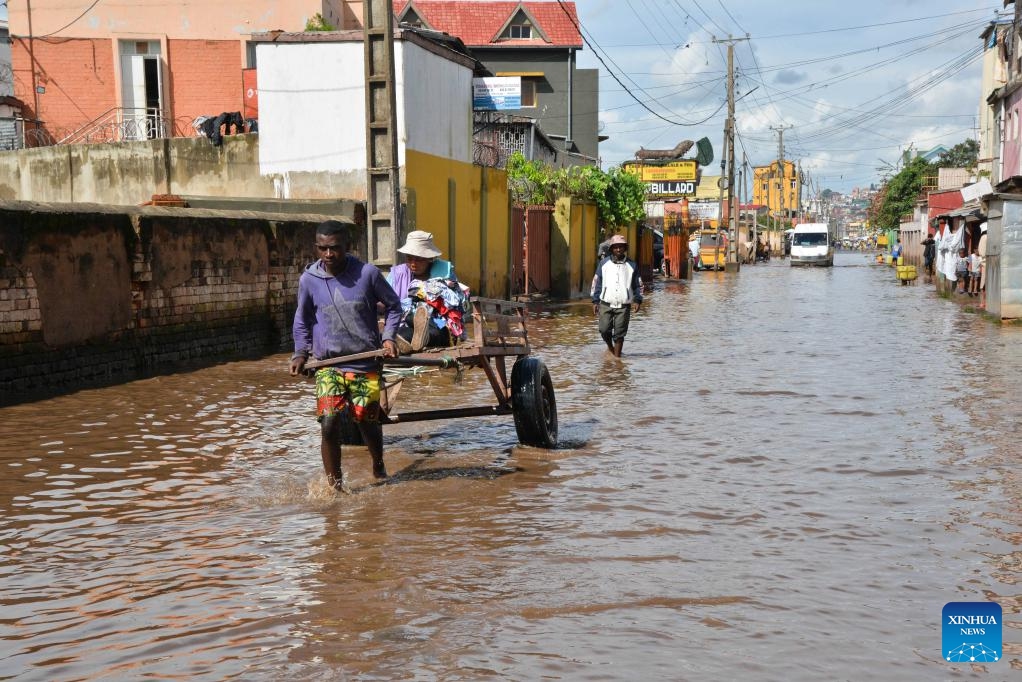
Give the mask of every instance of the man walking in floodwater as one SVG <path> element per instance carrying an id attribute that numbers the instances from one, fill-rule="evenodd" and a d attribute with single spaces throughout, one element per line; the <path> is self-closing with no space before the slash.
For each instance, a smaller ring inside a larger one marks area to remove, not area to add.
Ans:
<path id="1" fill-rule="evenodd" d="M 592 284 L 591 295 L 594 315 L 598 316 L 600 334 L 610 351 L 617 357 L 621 356 L 625 336 L 629 325 L 631 312 L 639 310 L 642 300 L 642 285 L 637 265 L 626 257 L 627 249 L 627 239 L 621 235 L 614 235 L 610 241 L 610 255 L 604 258 L 598 263 Z"/>
<path id="2" fill-rule="evenodd" d="M 302 373 L 310 356 L 320 360 L 374 351 L 383 348 L 384 357 L 397 357 L 394 337 L 401 315 L 401 302 L 378 268 L 348 254 L 349 232 L 345 225 L 336 220 L 326 220 L 317 227 L 314 245 L 320 257 L 299 278 L 298 303 L 293 325 L 295 352 L 289 365 L 292 377 Z M 321 425 L 321 454 L 328 481 L 334 489 L 342 489 L 341 447 L 340 442 L 343 410 L 348 409 L 372 457 L 374 477 L 387 478 L 383 457 L 382 428 L 380 422 L 381 363 L 378 356 L 316 369 L 317 415 Z M 377 304 L 381 304 L 386 317 L 382 336 L 377 321 Z"/>

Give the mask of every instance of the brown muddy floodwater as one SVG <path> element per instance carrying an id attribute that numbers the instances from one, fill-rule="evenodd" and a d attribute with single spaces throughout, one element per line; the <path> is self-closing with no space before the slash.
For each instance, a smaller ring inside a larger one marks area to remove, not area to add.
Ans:
<path id="1" fill-rule="evenodd" d="M 1018 475 L 1022 329 L 996 326 L 919 286 L 898 286 L 890 269 L 872 265 L 862 254 L 840 254 L 833 269 L 792 270 L 785 261 L 744 268 L 738 276 L 700 272 L 691 283 L 657 283 L 631 329 L 621 362 L 607 357 L 586 304 L 539 314 L 530 327 L 537 354 L 549 365 L 557 392 L 563 446 L 555 452 L 519 447 L 511 418 L 424 422 L 385 429 L 390 484 L 372 487 L 367 453 L 357 448 L 344 456 L 352 493 L 333 495 L 322 482 L 311 384 L 287 376 L 285 355 L 156 378 L 0 409 L 0 680 L 872 680 L 1011 679 L 1022 665 L 1019 606 L 1022 595 L 1022 494 Z M 1004 659 L 980 668 L 941 659 L 941 610 L 946 601 L 1000 601 L 1006 618 Z M 443 407 L 493 399 L 478 369 L 456 384 L 450 374 L 429 374 L 407 381 L 399 406 L 411 410 L 417 397 Z"/>

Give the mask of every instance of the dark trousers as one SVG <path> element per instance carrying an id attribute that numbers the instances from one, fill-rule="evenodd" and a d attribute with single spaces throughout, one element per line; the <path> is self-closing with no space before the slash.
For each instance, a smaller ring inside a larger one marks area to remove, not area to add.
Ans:
<path id="1" fill-rule="evenodd" d="M 630 319 L 631 308 L 631 304 L 626 304 L 617 309 L 611 308 L 608 304 L 601 302 L 599 309 L 599 331 L 602 338 L 609 343 L 624 338 L 627 333 Z"/>

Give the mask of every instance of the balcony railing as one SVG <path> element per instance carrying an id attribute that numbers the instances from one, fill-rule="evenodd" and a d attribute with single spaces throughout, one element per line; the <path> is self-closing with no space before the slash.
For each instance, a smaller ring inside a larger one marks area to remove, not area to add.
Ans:
<path id="1" fill-rule="evenodd" d="M 165 138 L 171 134 L 167 120 L 158 108 L 132 108 L 118 107 L 109 110 L 89 123 L 56 140 L 55 144 L 61 145 L 72 144 L 90 144 Z"/>

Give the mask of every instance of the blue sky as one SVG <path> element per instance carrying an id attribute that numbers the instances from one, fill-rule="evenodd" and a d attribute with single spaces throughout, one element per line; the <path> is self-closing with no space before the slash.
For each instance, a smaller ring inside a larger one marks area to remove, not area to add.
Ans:
<path id="1" fill-rule="evenodd" d="M 771 128 L 793 126 L 784 131 L 786 158 L 800 160 L 819 189 L 847 190 L 881 180 L 883 167 L 895 165 L 904 148 L 927 150 L 941 143 L 949 147 L 975 134 L 980 103 L 981 32 L 1004 6 L 1002 0 L 791 0 L 782 3 L 759 0 L 577 0 L 583 32 L 590 43 L 579 55 L 579 66 L 601 69 L 600 119 L 609 140 L 600 145 L 604 168 L 632 157 L 638 148 L 671 148 L 680 140 L 709 137 L 715 148 L 715 172 L 719 172 L 726 107 L 726 45 L 712 43 L 714 38 L 750 36 L 735 46 L 738 147 L 739 160 L 744 150 L 751 165 L 765 165 L 777 156 L 777 135 Z"/>
<path id="2" fill-rule="evenodd" d="M 639 148 L 671 148 L 680 140 L 708 137 L 715 148 L 715 170 L 719 170 L 725 113 L 726 47 L 712 42 L 714 38 L 750 36 L 736 45 L 738 155 L 745 153 L 751 165 L 765 165 L 777 156 L 777 135 L 771 128 L 784 127 L 786 157 L 800 161 L 817 187 L 845 191 L 881 180 L 882 168 L 895 166 L 904 148 L 927 150 L 941 143 L 948 147 L 975 135 L 980 101 L 980 33 L 1003 6 L 1003 0 L 787 0 L 576 0 L 583 33 L 591 44 L 578 54 L 579 67 L 600 69 L 600 120 L 608 140 L 600 145 L 604 168 L 631 158 Z"/>

